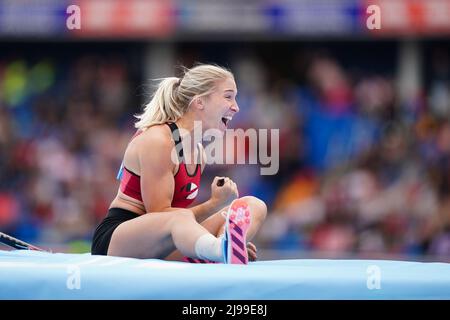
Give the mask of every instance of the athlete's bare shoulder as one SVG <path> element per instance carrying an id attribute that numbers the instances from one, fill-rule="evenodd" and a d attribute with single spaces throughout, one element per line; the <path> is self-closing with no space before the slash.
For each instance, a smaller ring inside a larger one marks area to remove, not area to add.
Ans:
<path id="1" fill-rule="evenodd" d="M 144 131 L 139 135 L 133 141 L 138 148 L 143 148 L 147 149 L 150 148 L 155 149 L 161 148 L 163 149 L 172 147 L 172 141 L 170 128 L 164 124 L 156 125 L 152 126 Z"/>
<path id="2" fill-rule="evenodd" d="M 149 128 L 139 135 L 136 139 L 136 144 L 135 146 L 138 158 L 141 162 L 148 163 L 155 161 L 162 164 L 169 165 L 167 164 L 175 165 L 174 161 L 171 161 L 174 144 L 170 128 L 166 125 L 162 124 L 163 125 L 156 125 Z"/>
<path id="3" fill-rule="evenodd" d="M 139 175 L 141 171 L 140 161 L 145 158 L 148 161 L 154 161 L 158 159 L 163 162 L 167 162 L 170 158 L 173 145 L 170 128 L 166 125 L 156 125 L 147 129 L 132 139 L 129 144 L 125 152 L 124 159 L 124 165 L 133 172 Z"/>

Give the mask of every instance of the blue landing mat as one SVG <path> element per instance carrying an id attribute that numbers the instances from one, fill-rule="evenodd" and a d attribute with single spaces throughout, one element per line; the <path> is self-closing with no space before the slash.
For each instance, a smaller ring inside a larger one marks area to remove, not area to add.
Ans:
<path id="1" fill-rule="evenodd" d="M 427 263 L 379 260 L 282 260 L 253 262 L 246 266 L 215 264 L 192 264 L 180 262 L 170 262 L 153 259 L 144 260 L 114 257 L 94 256 L 87 254 L 57 254 L 29 251 L 0 251 L 0 299 L 165 299 L 176 300 L 180 299 L 195 300 L 200 299 L 229 300 L 253 299 L 257 300 L 296 299 L 450 299 L 450 263 Z"/>

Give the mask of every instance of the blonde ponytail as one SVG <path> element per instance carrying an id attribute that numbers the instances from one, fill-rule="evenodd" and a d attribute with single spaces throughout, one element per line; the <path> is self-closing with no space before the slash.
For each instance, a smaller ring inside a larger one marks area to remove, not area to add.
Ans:
<path id="1" fill-rule="evenodd" d="M 160 81 L 157 89 L 153 95 L 151 101 L 146 105 L 142 114 L 135 116 L 139 120 L 134 124 L 137 129 L 144 130 L 154 125 L 161 124 L 168 122 L 175 122 L 185 114 L 188 109 L 190 103 L 195 96 L 199 97 L 210 94 L 214 89 L 217 81 L 229 78 L 234 79 L 233 74 L 225 68 L 214 65 L 198 65 L 190 69 L 185 69 L 183 78 L 171 77 L 165 78 Z"/>
<path id="2" fill-rule="evenodd" d="M 135 116 L 139 120 L 135 123 L 135 127 L 139 129 L 144 129 L 154 125 L 161 124 L 167 122 L 173 122 L 179 119 L 184 113 L 179 107 L 176 100 L 176 87 L 178 86 L 180 79 L 175 77 L 171 77 L 162 79 L 150 102 L 145 106 L 144 111 L 141 115 Z"/>

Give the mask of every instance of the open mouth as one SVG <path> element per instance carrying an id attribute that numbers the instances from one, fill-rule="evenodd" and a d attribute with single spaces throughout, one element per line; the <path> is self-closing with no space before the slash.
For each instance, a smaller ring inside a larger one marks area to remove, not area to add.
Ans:
<path id="1" fill-rule="evenodd" d="M 227 126 L 230 121 L 231 121 L 231 117 L 229 116 L 227 117 L 222 117 L 222 119 L 221 119 L 225 126 Z"/>

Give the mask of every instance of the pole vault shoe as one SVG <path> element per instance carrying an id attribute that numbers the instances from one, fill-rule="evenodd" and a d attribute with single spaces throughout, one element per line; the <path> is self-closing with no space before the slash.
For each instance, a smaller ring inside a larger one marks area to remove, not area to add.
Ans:
<path id="1" fill-rule="evenodd" d="M 245 200 L 239 199 L 233 201 L 229 208 L 226 219 L 225 230 L 223 241 L 223 246 L 225 261 L 226 264 L 248 264 L 248 255 L 246 245 L 246 235 L 250 226 L 251 218 L 250 209 Z"/>

